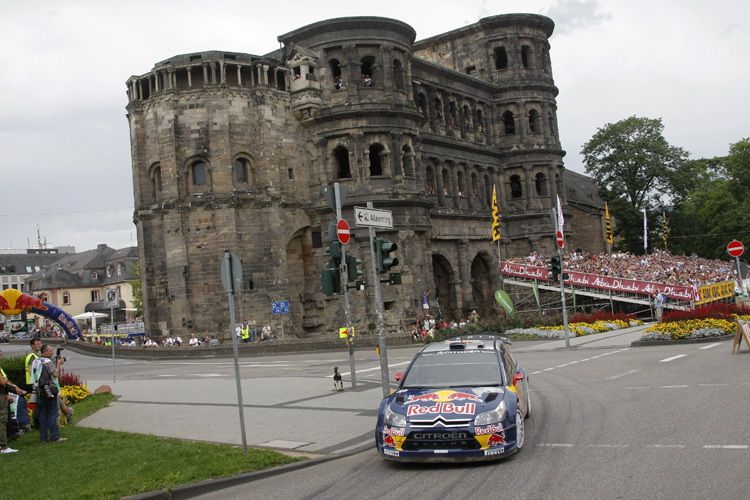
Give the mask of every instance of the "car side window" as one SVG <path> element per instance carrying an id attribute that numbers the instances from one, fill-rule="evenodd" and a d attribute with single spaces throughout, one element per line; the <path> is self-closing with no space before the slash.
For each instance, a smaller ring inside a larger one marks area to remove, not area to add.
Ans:
<path id="1" fill-rule="evenodd" d="M 508 385 L 512 383 L 513 377 L 516 371 L 516 365 L 515 361 L 510 352 L 504 344 L 501 344 L 501 350 L 503 361 L 503 365 Z"/>

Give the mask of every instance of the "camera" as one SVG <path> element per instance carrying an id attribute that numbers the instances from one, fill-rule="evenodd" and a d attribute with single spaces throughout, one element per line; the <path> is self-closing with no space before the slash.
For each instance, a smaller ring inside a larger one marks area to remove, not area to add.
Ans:
<path id="1" fill-rule="evenodd" d="M 55 398 L 55 396 L 52 392 L 49 385 L 43 385 L 42 388 L 47 399 L 51 399 Z"/>
<path id="2" fill-rule="evenodd" d="M 63 349 L 65 348 L 61 347 L 57 349 L 55 359 L 57 360 L 62 359 L 63 361 L 67 361 L 65 357 L 61 357 L 61 351 L 65 350 Z"/>

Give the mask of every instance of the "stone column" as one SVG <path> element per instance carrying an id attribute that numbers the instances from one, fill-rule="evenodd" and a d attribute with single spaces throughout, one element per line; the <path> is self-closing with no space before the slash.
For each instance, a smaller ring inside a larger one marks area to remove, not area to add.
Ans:
<path id="1" fill-rule="evenodd" d="M 396 176 L 401 176 L 403 173 L 403 168 L 401 158 L 401 154 L 400 141 L 404 133 L 398 132 L 390 132 L 392 159 L 392 170 L 391 175 Z"/>
<path id="2" fill-rule="evenodd" d="M 462 313 L 465 311 L 472 296 L 471 289 L 471 282 L 470 265 L 467 257 L 468 251 L 468 240 L 462 238 L 458 243 L 458 254 L 460 281 L 460 295 L 458 303 L 459 309 Z"/>

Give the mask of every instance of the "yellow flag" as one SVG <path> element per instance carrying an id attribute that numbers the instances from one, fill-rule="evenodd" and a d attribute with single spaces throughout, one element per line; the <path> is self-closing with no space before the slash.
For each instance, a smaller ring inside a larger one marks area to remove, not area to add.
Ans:
<path id="1" fill-rule="evenodd" d="M 607 243 L 613 243 L 612 232 L 610 221 L 610 218 L 608 209 L 608 205 L 605 201 L 606 223 L 606 239 Z"/>
<path id="2" fill-rule="evenodd" d="M 500 224 L 499 219 L 499 215 L 497 203 L 496 190 L 495 186 L 493 186 L 492 207 L 492 215 L 493 219 L 492 226 L 492 235 L 493 241 L 501 240 Z"/>

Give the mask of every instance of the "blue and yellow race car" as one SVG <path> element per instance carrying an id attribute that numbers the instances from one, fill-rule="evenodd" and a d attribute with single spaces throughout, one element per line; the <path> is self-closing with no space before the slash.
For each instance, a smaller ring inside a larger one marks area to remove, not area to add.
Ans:
<path id="1" fill-rule="evenodd" d="M 524 443 L 524 420 L 530 413 L 529 380 L 524 370 L 515 360 L 508 347 L 509 341 L 504 336 L 483 334 L 450 339 L 426 345 L 413 359 L 403 375 L 396 375 L 400 380 L 398 388 L 384 399 L 380 405 L 375 433 L 377 451 L 388 459 L 406 461 L 441 461 L 487 460 L 505 457 L 520 450 Z"/>

